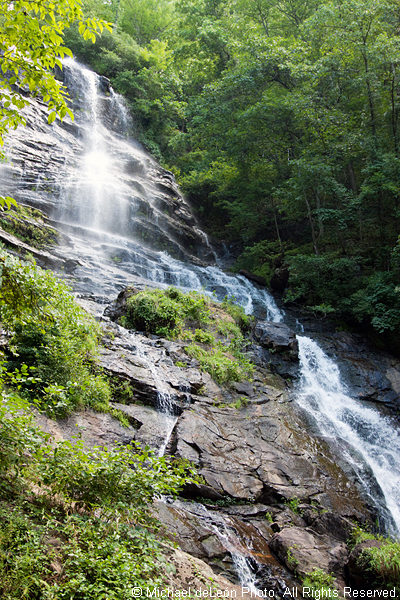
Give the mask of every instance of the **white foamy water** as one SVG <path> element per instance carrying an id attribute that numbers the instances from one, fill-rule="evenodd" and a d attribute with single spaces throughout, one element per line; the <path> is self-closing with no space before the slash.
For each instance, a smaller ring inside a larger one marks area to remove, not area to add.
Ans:
<path id="1" fill-rule="evenodd" d="M 315 420 L 321 433 L 331 438 L 344 440 L 356 453 L 353 459 L 356 470 L 360 467 L 360 458 L 371 470 L 382 491 L 387 508 L 393 520 L 392 532 L 398 533 L 400 529 L 400 440 L 399 431 L 390 417 L 384 416 L 374 407 L 369 406 L 359 400 L 352 397 L 350 392 L 342 382 L 339 369 L 334 360 L 328 357 L 314 340 L 304 336 L 298 336 L 301 368 L 301 382 L 296 400 Z"/>

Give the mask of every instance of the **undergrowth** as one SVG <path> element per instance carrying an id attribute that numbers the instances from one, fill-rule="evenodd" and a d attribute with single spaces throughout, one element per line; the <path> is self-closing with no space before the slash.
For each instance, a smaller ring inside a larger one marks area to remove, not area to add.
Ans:
<path id="1" fill-rule="evenodd" d="M 251 317 L 247 316 L 242 308 L 227 300 L 220 304 L 197 292 L 185 293 L 175 288 L 171 287 L 165 290 L 146 290 L 137 293 L 128 298 L 126 315 L 122 319 L 122 324 L 145 332 L 159 335 L 171 339 L 179 339 L 188 342 L 185 349 L 187 354 L 198 361 L 200 369 L 207 372 L 219 383 L 226 383 L 252 378 L 253 366 L 245 353 L 246 342 L 243 333 L 250 327 Z"/>
<path id="2" fill-rule="evenodd" d="M 97 410 L 110 411 L 111 394 L 109 384 L 96 367 L 97 348 L 102 331 L 100 325 L 76 303 L 68 287 L 50 272 L 42 269 L 31 263 L 23 262 L 0 249 L 0 322 L 8 337 L 6 360 L 2 367 L 7 386 L 18 389 L 19 394 L 34 402 L 52 417 L 64 417 L 76 409 L 87 406 Z"/>
<path id="3" fill-rule="evenodd" d="M 336 589 L 334 576 L 327 573 L 320 568 L 315 568 L 312 572 L 306 573 L 303 579 L 303 592 L 312 592 L 314 598 L 327 598 L 338 597 L 338 593 Z"/>
<path id="4" fill-rule="evenodd" d="M 380 542 L 377 546 L 366 547 L 361 552 L 357 561 L 360 567 L 366 570 L 375 580 L 376 584 L 390 589 L 400 586 L 400 542 L 380 535 L 375 535 L 365 531 L 356 526 L 352 532 L 351 547 L 371 539 Z"/>
<path id="5" fill-rule="evenodd" d="M 51 445 L 47 435 L 36 428 L 28 412 L 28 404 L 14 392 L 7 391 L 2 383 L 0 414 L 0 595 L 5 600 L 25 599 L 34 600 L 91 600 L 95 599 L 120 600 L 132 598 L 136 587 L 153 589 L 163 584 L 168 573 L 167 553 L 159 539 L 158 522 L 153 518 L 150 508 L 155 495 L 175 494 L 186 481 L 197 481 L 189 464 L 180 462 L 169 463 L 166 458 L 157 458 L 149 449 L 141 450 L 132 445 L 111 450 L 96 447 L 88 450 L 81 442 L 62 442 Z"/>

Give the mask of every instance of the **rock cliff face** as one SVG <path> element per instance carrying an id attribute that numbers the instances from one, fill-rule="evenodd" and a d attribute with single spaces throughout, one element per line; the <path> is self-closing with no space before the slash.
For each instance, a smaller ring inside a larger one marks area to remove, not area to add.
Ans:
<path id="1" fill-rule="evenodd" d="M 0 166 L 3 193 L 12 195 L 20 202 L 44 210 L 59 228 L 71 234 L 79 227 L 100 230 L 139 242 L 141 246 L 169 252 L 173 257 L 200 263 L 213 261 L 213 255 L 205 235 L 197 226 L 190 208 L 180 193 L 172 174 L 159 166 L 138 144 L 129 143 L 127 139 L 128 115 L 121 99 L 112 91 L 107 80 L 77 66 L 73 62 L 64 66 L 63 77 L 69 90 L 76 119 L 73 123 L 68 119 L 48 126 L 46 106 L 33 99 L 24 113 L 27 127 L 19 127 L 9 138 L 6 149 L 9 162 Z"/>
<path id="2" fill-rule="evenodd" d="M 253 339 L 252 358 L 257 364 L 254 380 L 225 387 L 218 386 L 209 375 L 199 370 L 197 360 L 189 361 L 186 367 L 177 366 L 185 356 L 183 342 L 172 342 L 156 336 L 147 337 L 122 328 L 105 317 L 105 346 L 100 358 L 100 364 L 115 382 L 123 385 L 124 397 L 113 405 L 127 415 L 131 427 L 125 428 L 109 416 L 86 411 L 59 423 L 38 415 L 39 423 L 54 436 L 72 438 L 78 428 L 83 439 L 90 444 L 125 444 L 133 440 L 193 462 L 205 480 L 200 486 L 187 486 L 180 501 L 161 500 L 155 508 L 168 536 L 179 544 L 182 550 L 206 562 L 233 582 L 238 582 L 238 557 L 243 561 L 259 587 L 273 589 L 280 598 L 287 585 L 293 585 L 294 575 L 303 575 L 319 566 L 335 574 L 340 585 L 344 583 L 348 552 L 345 543 L 354 521 L 365 522 L 370 520 L 371 514 L 360 494 L 353 474 L 344 472 L 325 442 L 308 433 L 308 425 L 290 398 L 290 391 L 284 379 L 272 373 L 260 358 L 261 347 Z M 159 391 L 170 396 L 169 415 L 160 410 Z M 274 343 L 283 344 L 280 329 Z M 255 337 L 260 338 L 259 327 L 255 327 Z"/>

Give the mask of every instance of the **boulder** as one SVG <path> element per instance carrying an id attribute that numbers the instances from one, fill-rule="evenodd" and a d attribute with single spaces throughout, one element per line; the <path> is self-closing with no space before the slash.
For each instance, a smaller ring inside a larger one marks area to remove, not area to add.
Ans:
<path id="1" fill-rule="evenodd" d="M 193 461 L 204 478 L 206 485 L 222 496 L 230 496 L 236 500 L 261 502 L 268 505 L 285 502 L 295 497 L 309 505 L 316 496 L 322 508 L 343 516 L 362 519 L 364 514 L 361 501 L 355 487 L 337 466 L 326 445 L 321 441 L 316 444 L 289 403 L 285 402 L 281 395 L 265 403 L 257 404 L 257 397 L 251 399 L 248 406 L 239 410 L 234 408 L 214 406 L 199 399 L 194 406 L 194 410 L 184 411 L 178 422 L 175 432 L 175 452 L 177 456 Z M 191 498 L 197 490 L 191 489 Z"/>
<path id="2" fill-rule="evenodd" d="M 289 358 L 293 360 L 298 360 L 298 344 L 295 332 L 291 330 L 288 326 L 283 323 L 275 323 L 267 321 L 261 321 L 256 324 L 254 332 L 254 337 L 260 345 L 274 352 L 284 354 Z"/>
<path id="3" fill-rule="evenodd" d="M 319 535 L 311 530 L 297 527 L 290 527 L 284 529 L 272 537 L 269 543 L 271 548 L 282 562 L 292 571 L 301 576 L 303 576 L 317 568 L 321 569 L 327 573 L 333 573 L 341 576 L 345 565 L 348 559 L 348 552 L 345 544 L 340 542 L 332 543 L 332 537 Z"/>

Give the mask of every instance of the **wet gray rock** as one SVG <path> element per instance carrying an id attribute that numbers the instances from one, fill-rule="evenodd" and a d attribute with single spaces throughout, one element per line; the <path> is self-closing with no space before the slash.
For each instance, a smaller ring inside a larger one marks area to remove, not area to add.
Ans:
<path id="1" fill-rule="evenodd" d="M 109 323 L 107 327 L 109 336 L 105 339 L 106 346 L 101 349 L 98 363 L 110 377 L 125 384 L 130 391 L 126 395 L 124 402 L 131 404 L 141 404 L 160 408 L 160 392 L 165 394 L 170 398 L 171 408 L 177 415 L 197 397 L 198 391 L 208 387 L 210 380 L 209 376 L 194 369 L 182 369 L 175 366 L 173 361 L 158 338 L 152 340 L 140 334 L 131 333 L 115 324 Z"/>
<path id="2" fill-rule="evenodd" d="M 35 420 L 38 426 L 51 435 L 54 441 L 81 439 L 87 446 L 99 446 L 112 447 L 118 445 L 125 445 L 131 443 L 135 438 L 136 431 L 135 427 L 124 427 L 115 419 L 111 415 L 88 410 L 78 412 L 65 419 L 55 421 L 44 414 L 34 410 Z"/>
<path id="3" fill-rule="evenodd" d="M 275 323 L 267 321 L 260 321 L 256 323 L 253 336 L 260 346 L 259 355 L 260 355 L 259 362 L 264 362 L 275 372 L 283 377 L 291 379 L 297 377 L 298 373 L 298 344 L 295 333 L 288 326 L 283 323 Z"/>
<path id="4" fill-rule="evenodd" d="M 178 542 L 182 550 L 200 558 L 213 559 L 227 557 L 227 550 L 221 543 L 218 537 L 212 529 L 211 525 L 206 525 L 199 516 L 185 510 L 181 502 L 169 504 L 161 501 L 156 503 L 155 507 L 157 516 L 163 524 L 171 540 Z"/>
<path id="5" fill-rule="evenodd" d="M 47 108 L 42 102 L 32 99 L 23 112 L 27 123 L 26 127 L 19 127 L 12 135 L 12 144 L 5 148 L 10 161 L 2 166 L 2 193 L 13 197 L 18 201 L 43 210 L 53 219 L 58 228 L 63 228 L 68 224 L 79 223 L 80 205 L 73 201 L 79 196 L 79 204 L 85 195 L 81 179 L 75 175 L 80 166 L 79 160 L 84 154 L 88 139 L 88 120 L 91 114 L 86 92 L 88 83 L 79 71 L 65 65 L 59 76 L 68 87 L 76 117 L 73 123 L 67 117 L 61 124 L 58 120 L 50 126 L 47 121 Z M 143 246 L 158 251 L 167 251 L 177 259 L 193 261 L 196 265 L 214 261 L 214 256 L 203 234 L 196 226 L 196 222 L 189 205 L 180 193 L 172 174 L 165 170 L 140 148 L 124 144 L 120 134 L 127 135 L 128 119 L 111 87 L 108 78 L 97 77 L 98 99 L 97 109 L 108 132 L 107 142 L 110 155 L 121 165 L 121 178 L 118 184 L 124 187 L 124 195 L 127 201 L 124 222 L 113 223 L 111 212 L 105 207 L 104 216 L 107 230 L 136 240 Z M 79 182 L 74 190 L 70 190 L 70 196 L 64 194 L 65 182 L 75 178 Z M 110 189 L 108 204 L 112 205 L 113 193 Z M 23 186 L 15 184 L 23 179 Z"/>
<path id="6" fill-rule="evenodd" d="M 400 410 L 400 361 L 392 356 L 383 352 L 376 352 L 359 336 L 344 332 L 340 332 L 332 335 L 329 339 L 324 341 L 328 350 L 338 358 L 343 378 L 351 385 L 352 393 L 357 395 L 362 400 L 367 401 L 378 402 L 397 412 Z"/>
<path id="7" fill-rule="evenodd" d="M 341 576 L 348 559 L 348 554 L 346 545 L 340 542 L 332 543 L 332 536 L 324 536 L 316 533 L 311 530 L 297 527 L 289 527 L 274 535 L 268 544 L 282 562 L 286 565 L 289 570 L 294 571 L 299 575 L 303 576 L 317 568 L 321 569 L 327 573 L 332 573 Z"/>
<path id="8" fill-rule="evenodd" d="M 298 345 L 295 333 L 288 326 L 283 323 L 275 323 L 267 321 L 258 321 L 255 327 L 254 337 L 261 346 L 275 352 L 285 354 L 289 359 L 298 360 Z"/>
<path id="9" fill-rule="evenodd" d="M 294 412 L 290 403 L 280 403 L 279 397 L 263 405 L 252 401 L 246 408 L 239 410 L 227 407 L 222 408 L 198 401 L 193 410 L 185 411 L 179 420 L 176 430 L 176 455 L 193 460 L 209 486 L 219 493 L 241 500 L 251 500 L 267 504 L 282 503 L 295 497 L 308 503 L 316 496 L 321 497 L 324 508 L 334 507 L 334 511 L 345 516 L 361 517 L 363 509 L 356 489 L 336 465 L 323 441 L 317 444 L 306 432 L 301 422 Z"/>

